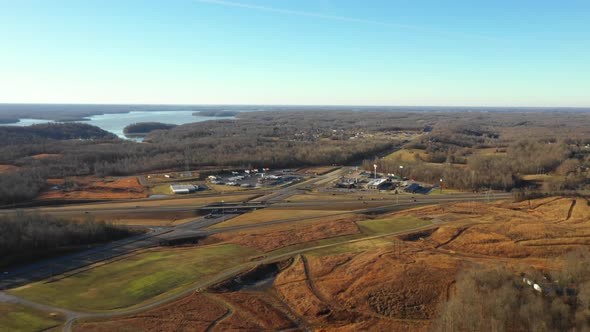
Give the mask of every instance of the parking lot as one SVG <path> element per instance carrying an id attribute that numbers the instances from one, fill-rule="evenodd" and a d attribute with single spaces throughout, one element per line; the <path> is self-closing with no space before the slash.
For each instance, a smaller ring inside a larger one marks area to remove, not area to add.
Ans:
<path id="1" fill-rule="evenodd" d="M 254 188 L 273 187 L 292 184 L 301 181 L 304 176 L 297 174 L 290 170 L 272 170 L 264 168 L 265 169 L 248 169 L 241 171 L 235 171 L 226 174 L 212 175 L 207 178 L 207 182 L 216 185 L 233 186 L 237 186 L 245 188 Z"/>

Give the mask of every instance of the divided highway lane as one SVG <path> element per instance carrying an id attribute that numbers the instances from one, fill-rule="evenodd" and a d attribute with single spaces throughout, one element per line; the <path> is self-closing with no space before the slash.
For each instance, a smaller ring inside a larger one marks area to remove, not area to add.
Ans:
<path id="1" fill-rule="evenodd" d="M 303 207 L 324 206 L 329 207 L 332 205 L 345 204 L 343 203 L 357 204 L 360 202 L 387 202 L 403 204 L 410 203 L 420 203 L 437 204 L 449 202 L 476 201 L 482 202 L 512 199 L 512 193 L 495 193 L 492 195 L 466 193 L 468 194 L 456 193 L 458 194 L 434 195 L 424 195 L 418 194 L 414 195 L 406 194 L 401 194 L 397 197 L 394 195 L 389 195 L 379 198 L 359 198 L 358 196 L 333 199 L 288 200 L 272 205 L 275 207 Z"/>
<path id="2" fill-rule="evenodd" d="M 83 203 L 48 206 L 24 208 L 14 208 L 0 209 L 0 215 L 5 214 L 13 214 L 17 211 L 25 211 L 31 213 L 58 215 L 80 214 L 86 212 L 110 212 L 114 213 L 139 211 L 144 212 L 151 212 L 151 210 L 161 210 L 172 211 L 186 209 L 186 207 L 196 207 L 205 206 L 213 202 L 222 201 L 226 197 L 244 196 L 244 202 L 254 195 L 263 195 L 273 192 L 270 190 L 257 190 L 251 192 L 247 191 L 227 193 L 223 194 L 203 194 L 196 196 L 189 196 L 154 199 L 117 200 L 113 201 Z M 203 198 L 215 199 L 208 202 L 199 202 Z"/>
<path id="3" fill-rule="evenodd" d="M 264 196 L 251 200 L 254 202 L 263 202 L 274 203 L 281 202 L 292 196 L 305 193 L 307 190 L 311 189 L 314 185 L 319 184 L 326 184 L 336 179 L 344 172 L 344 167 L 326 174 L 286 187 Z"/>
<path id="4" fill-rule="evenodd" d="M 454 194 L 452 195 L 444 195 L 434 196 L 430 199 L 425 200 L 419 199 L 415 201 L 413 199 L 403 200 L 400 199 L 399 203 L 395 202 L 375 207 L 357 210 L 345 211 L 333 214 L 316 217 L 300 218 L 295 218 L 279 220 L 261 223 L 241 225 L 209 230 L 203 230 L 200 234 L 209 235 L 240 230 L 268 227 L 274 225 L 297 222 L 305 220 L 324 218 L 334 216 L 350 214 L 385 213 L 390 212 L 394 212 L 398 210 L 427 205 L 454 202 L 469 202 L 480 201 L 487 202 L 489 198 L 470 194 Z M 346 200 L 342 201 L 334 200 L 331 200 L 318 203 L 315 201 L 301 201 L 302 204 L 280 203 L 274 204 L 273 207 L 294 207 L 292 206 L 303 207 L 330 206 L 329 203 L 353 203 L 358 204 L 357 200 Z M 512 198 L 511 194 L 505 193 L 501 193 L 488 201 L 502 200 Z"/>

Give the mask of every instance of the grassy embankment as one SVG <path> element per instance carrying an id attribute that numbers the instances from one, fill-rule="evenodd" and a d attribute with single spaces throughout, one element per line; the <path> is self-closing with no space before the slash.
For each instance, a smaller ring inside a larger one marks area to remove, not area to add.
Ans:
<path id="1" fill-rule="evenodd" d="M 282 220 L 299 219 L 305 219 L 341 213 L 344 211 L 330 210 L 306 210 L 284 209 L 267 208 L 251 212 L 212 226 L 208 229 L 217 229 L 243 225 L 258 224 Z"/>
<path id="2" fill-rule="evenodd" d="M 85 311 L 107 311 L 130 307 L 143 303 L 156 300 L 186 288 L 197 281 L 205 279 L 246 261 L 249 257 L 257 255 L 257 251 L 231 244 L 218 245 L 195 248 L 159 250 L 146 252 L 107 264 L 98 266 L 63 279 L 56 278 L 54 282 L 38 282 L 12 290 L 9 293 L 37 302 L 67 308 Z"/>
<path id="3" fill-rule="evenodd" d="M 222 199 L 226 202 L 239 202 L 247 200 L 255 196 L 255 195 L 246 193 L 242 194 L 235 193 L 237 194 L 222 196 L 214 196 L 192 197 L 158 200 L 146 200 L 125 202 L 107 203 L 103 203 L 99 204 L 95 203 L 87 204 L 79 204 L 60 207 L 44 208 L 38 209 L 38 212 L 43 213 L 78 210 L 91 211 L 95 210 L 114 209 L 143 208 L 152 208 L 161 207 L 159 208 L 188 206 L 195 207 L 204 206 L 213 203 L 219 203 Z"/>
<path id="4" fill-rule="evenodd" d="M 153 195 L 173 195 L 173 193 L 171 189 L 170 184 L 160 184 L 150 188 L 150 194 Z"/>
<path id="5" fill-rule="evenodd" d="M 416 160 L 416 155 L 420 157 L 422 157 L 426 154 L 425 150 L 415 149 L 402 149 L 397 151 L 396 151 L 384 157 L 386 159 L 392 159 L 399 158 L 403 161 L 412 161 Z"/>
<path id="6" fill-rule="evenodd" d="M 23 306 L 15 304 L 1 303 L 0 306 L 0 331 L 24 332 L 35 331 L 45 331 L 58 326 L 62 324 L 64 320 L 63 316 L 53 313 L 47 313 Z"/>

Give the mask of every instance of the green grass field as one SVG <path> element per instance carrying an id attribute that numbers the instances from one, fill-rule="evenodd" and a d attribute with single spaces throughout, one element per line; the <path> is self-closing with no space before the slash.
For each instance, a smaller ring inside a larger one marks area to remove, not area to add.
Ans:
<path id="1" fill-rule="evenodd" d="M 379 239 L 374 239 L 352 243 L 320 249 L 309 252 L 309 255 L 316 256 L 324 256 L 341 254 L 345 253 L 358 252 L 381 248 L 393 244 L 392 240 L 385 238 L 377 238 Z"/>
<path id="2" fill-rule="evenodd" d="M 255 188 L 246 188 L 238 186 L 218 185 L 209 183 L 205 184 L 213 191 L 220 193 L 238 192 L 240 191 L 255 190 Z"/>
<path id="3" fill-rule="evenodd" d="M 415 149 L 403 149 L 394 152 L 384 157 L 384 159 L 392 159 L 399 158 L 403 161 L 412 161 L 416 160 L 416 159 L 415 155 L 422 156 L 425 154 L 425 150 Z"/>
<path id="4" fill-rule="evenodd" d="M 341 213 L 344 211 L 321 210 L 306 210 L 284 209 L 267 208 L 244 214 L 235 218 L 233 218 L 225 222 L 214 225 L 208 228 L 215 229 L 245 225 L 265 223 L 275 221 L 293 219 L 305 219 Z"/>
<path id="5" fill-rule="evenodd" d="M 173 193 L 171 189 L 170 184 L 160 184 L 162 185 L 157 185 L 150 189 L 150 193 L 153 195 L 173 195 Z"/>
<path id="6" fill-rule="evenodd" d="M 150 300 L 154 300 L 170 293 L 184 289 L 197 281 L 201 280 L 247 261 L 249 257 L 258 255 L 255 250 L 246 248 L 231 244 L 220 245 L 195 248 L 175 249 L 146 252 L 85 271 L 58 281 L 48 283 L 40 282 L 12 290 L 11 293 L 33 301 L 77 310 L 92 311 L 105 311 L 133 306 Z"/>
<path id="7" fill-rule="evenodd" d="M 60 325 L 64 322 L 64 318 L 60 315 L 54 315 L 23 306 L 15 304 L 0 303 L 0 331 L 5 331 L 18 332 L 43 331 Z"/>
<path id="8" fill-rule="evenodd" d="M 393 232 L 402 231 L 409 229 L 430 225 L 431 223 L 430 221 L 421 219 L 414 216 L 403 216 L 389 219 L 381 219 L 358 221 L 357 224 L 363 233 L 370 235 L 374 235 Z"/>

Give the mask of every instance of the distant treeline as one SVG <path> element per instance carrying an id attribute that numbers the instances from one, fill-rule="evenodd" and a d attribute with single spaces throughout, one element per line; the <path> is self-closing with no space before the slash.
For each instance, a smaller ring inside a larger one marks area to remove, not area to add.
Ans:
<path id="1" fill-rule="evenodd" d="M 42 256 L 52 251 L 70 247 L 108 242 L 126 237 L 134 234 L 129 229 L 115 226 L 101 222 L 88 221 L 77 223 L 55 219 L 48 216 L 18 213 L 20 214 L 0 216 L 0 266 L 4 266 L 19 263 L 19 259 L 27 260 L 37 256 Z"/>
<path id="2" fill-rule="evenodd" d="M 584 146 L 590 142 L 590 117 L 580 112 L 564 113 L 450 112 L 296 111 L 262 112 L 241 112 L 236 119 L 226 119 L 181 125 L 167 130 L 153 130 L 141 144 L 116 138 L 111 134 L 93 126 L 72 123 L 34 126 L 27 128 L 0 128 L 0 164 L 20 166 L 20 173 L 0 175 L 0 203 L 12 203 L 32 198 L 44 185 L 44 179 L 81 175 L 126 175 L 155 170 L 198 168 L 204 166 L 269 167 L 274 168 L 357 163 L 363 160 L 371 160 L 401 146 L 426 149 L 428 153 L 425 157 L 408 163 L 407 175 L 437 184 L 441 176 L 445 179 L 445 185 L 461 188 L 473 188 L 484 186 L 505 189 L 518 185 L 520 174 L 569 169 L 567 180 L 568 187 L 587 163 L 588 150 Z M 509 149 L 507 157 L 494 156 L 469 157 L 470 149 L 482 147 Z M 380 169 L 393 173 L 399 166 L 397 162 L 379 159 Z M 399 132 L 407 132 L 420 137 L 410 142 Z M 31 158 L 38 154 L 59 154 L 58 158 Z M 528 137 L 528 144 L 517 146 L 522 137 Z M 466 166 L 448 166 L 447 162 Z"/>
<path id="3" fill-rule="evenodd" d="M 217 110 L 211 110 L 207 111 L 202 111 L 194 112 L 193 115 L 196 116 L 200 116 L 219 117 L 230 117 L 238 115 L 241 112 L 237 111 Z"/>
<path id="4" fill-rule="evenodd" d="M 590 138 L 580 125 L 589 121 L 577 118 L 581 123 L 571 122 L 568 115 L 562 119 L 553 114 L 536 114 L 539 118 L 536 123 L 532 120 L 522 121 L 522 114 L 515 114 L 512 122 L 505 120 L 498 124 L 491 125 L 475 122 L 468 125 L 459 120 L 455 123 L 442 123 L 434 127 L 432 131 L 404 145 L 408 149 L 418 149 L 413 158 L 395 158 L 368 160 L 363 163 L 364 170 L 373 170 L 373 164 L 377 164 L 380 172 L 399 174 L 415 180 L 438 184 L 443 178 L 443 186 L 451 188 L 473 190 L 488 188 L 506 190 L 527 185 L 527 181 L 522 180 L 524 175 L 539 174 L 554 174 L 543 181 L 543 192 L 561 192 L 569 190 L 584 190 L 590 187 Z M 526 136 L 516 136 L 515 131 L 531 132 Z M 497 122 L 508 114 L 502 114 L 491 118 Z M 489 153 L 477 153 L 478 149 L 488 148 Z M 549 118 L 555 122 L 550 126 Z M 568 132 L 570 137 L 564 137 Z"/>
<path id="5" fill-rule="evenodd" d="M 169 124 L 157 122 L 143 122 L 139 123 L 134 123 L 129 125 L 124 128 L 124 135 L 145 135 L 152 131 L 157 130 L 165 130 L 172 129 L 178 126 L 174 124 Z"/>
<path id="6" fill-rule="evenodd" d="M 0 202 L 9 204 L 32 198 L 42 188 L 44 179 L 80 175 L 125 175 L 159 169 L 180 169 L 210 166 L 296 167 L 306 165 L 342 164 L 373 157 L 387 151 L 400 144 L 398 140 L 369 137 L 354 139 L 348 139 L 359 131 L 368 131 L 367 125 L 379 125 L 386 117 L 382 114 L 363 114 L 356 112 L 341 113 L 283 112 L 269 113 L 252 111 L 248 116 L 241 114 L 240 120 L 224 120 L 195 123 L 176 127 L 169 130 L 159 130 L 151 132 L 143 144 L 112 138 L 110 134 L 101 139 L 89 140 L 60 140 L 59 144 L 51 139 L 29 141 L 25 140 L 13 140 L 16 144 L 0 145 L 0 163 L 21 166 L 21 173 L 12 173 L 0 177 L 0 186 L 7 189 L 0 193 Z M 30 156 L 45 154 L 60 154 L 60 158 L 35 159 Z M 60 124 L 64 129 L 78 124 Z M 412 123 L 411 129 L 421 128 Z"/>
<path id="7" fill-rule="evenodd" d="M 115 135 L 109 132 L 88 124 L 80 123 L 50 123 L 46 124 L 38 124 L 24 127 L 14 126 L 0 126 L 0 146 L 5 146 L 27 144 L 35 143 L 44 144 L 48 144 L 53 140 L 92 139 L 116 139 Z"/>
<path id="8" fill-rule="evenodd" d="M 88 120 L 88 118 L 95 115 L 125 113 L 136 111 L 142 111 L 146 112 L 155 111 L 187 111 L 209 110 L 217 108 L 222 110 L 233 106 L 221 106 L 179 105 L 125 105 L 93 104 L 0 104 L 0 123 L 16 123 L 20 119 L 26 118 L 50 120 L 65 122 L 79 121 Z M 248 109 L 249 107 L 244 106 L 239 109 Z"/>
<path id="9" fill-rule="evenodd" d="M 509 190 L 521 184 L 521 175 L 556 171 L 558 168 L 570 176 L 570 184 L 580 185 L 580 181 L 574 181 L 576 174 L 582 175 L 583 169 L 579 167 L 581 161 L 575 162 L 568 158 L 572 153 L 571 149 L 565 144 L 546 144 L 528 140 L 513 143 L 507 148 L 505 154 L 497 155 L 479 155 L 471 156 L 465 165 L 459 165 L 443 162 L 438 164 L 421 160 L 418 156 L 415 160 L 389 159 L 381 159 L 370 161 L 365 161 L 363 165 L 364 169 L 371 170 L 374 163 L 378 164 L 378 169 L 385 173 L 399 174 L 412 179 L 432 183 L 439 183 L 441 178 L 445 187 L 460 189 L 475 190 L 486 188 Z M 585 160 L 590 163 L 589 155 Z"/>

